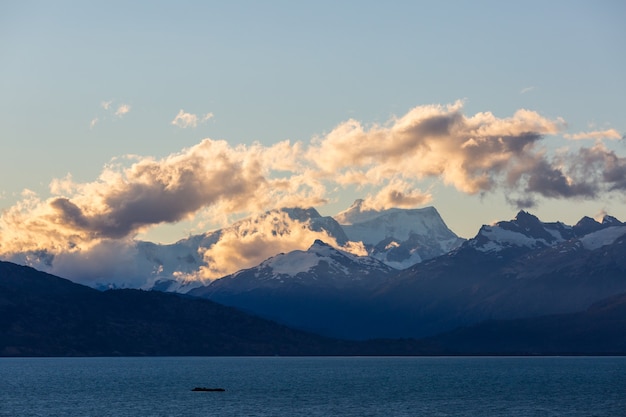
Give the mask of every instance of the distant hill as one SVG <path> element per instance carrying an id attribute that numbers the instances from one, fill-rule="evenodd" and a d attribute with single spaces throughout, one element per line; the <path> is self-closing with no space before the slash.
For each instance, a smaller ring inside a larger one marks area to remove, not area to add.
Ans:
<path id="1" fill-rule="evenodd" d="M 101 292 L 30 268 L 0 261 L 0 356 L 83 356 L 188 355 L 297 355 L 339 354 L 349 351 L 349 346 L 342 346 L 341 342 L 290 329 L 286 327 L 207 300 L 195 299 L 175 294 L 134 290 L 112 290 Z"/>
<path id="2" fill-rule="evenodd" d="M 469 327 L 460 329 L 429 339 L 427 345 L 443 354 L 453 355 L 457 354 L 470 355 L 589 355 L 626 355 L 626 293 L 600 301 L 585 311 L 578 313 L 547 316 L 529 319 L 488 321 Z"/>
<path id="3" fill-rule="evenodd" d="M 295 330 L 210 301 L 175 294 L 135 290 L 110 290 L 101 292 L 30 268 L 0 261 L 0 356 L 194 356 L 283 355 L 288 356 L 337 355 L 483 355 L 626 354 L 626 294 L 602 300 L 583 312 L 515 320 L 488 321 L 466 328 L 461 328 L 426 339 L 378 339 L 361 342 L 337 340 Z"/>

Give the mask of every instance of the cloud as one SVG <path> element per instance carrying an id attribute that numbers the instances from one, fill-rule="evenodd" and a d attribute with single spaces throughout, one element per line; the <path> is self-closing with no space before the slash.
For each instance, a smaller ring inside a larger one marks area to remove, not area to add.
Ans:
<path id="1" fill-rule="evenodd" d="M 608 215 L 607 211 L 603 208 L 601 208 L 597 213 L 597 214 L 592 217 L 597 221 L 601 223 L 606 216 Z"/>
<path id="2" fill-rule="evenodd" d="M 599 193 L 603 188 L 609 191 L 626 191 L 626 158 L 620 157 L 613 151 L 609 150 L 601 143 L 597 143 L 592 148 L 580 148 L 576 154 L 570 156 L 571 160 L 570 163 L 576 170 L 578 176 L 589 178 L 589 180 L 596 188 Z"/>
<path id="3" fill-rule="evenodd" d="M 528 86 L 530 87 L 526 87 L 521 90 L 520 89 L 520 94 L 525 94 L 534 90 L 535 90 L 535 87 L 533 86 Z"/>
<path id="4" fill-rule="evenodd" d="M 125 115 L 130 112 L 131 108 L 130 105 L 126 104 L 120 104 L 115 112 L 115 116 L 120 117 L 124 116 Z"/>
<path id="5" fill-rule="evenodd" d="M 123 103 L 118 105 L 115 111 L 113 111 L 113 107 L 114 100 L 110 100 L 106 101 L 102 101 L 99 106 L 105 111 L 103 112 L 101 111 L 99 116 L 93 117 L 89 123 L 90 129 L 94 129 L 95 126 L 101 122 L 106 120 L 111 117 L 121 118 L 130 112 L 132 106 Z"/>
<path id="6" fill-rule="evenodd" d="M 268 146 L 258 144 L 233 146 L 222 140 L 205 139 L 196 145 L 160 159 L 138 156 L 118 158 L 106 165 L 98 178 L 91 182 L 76 182 L 69 176 L 51 181 L 49 198 L 26 190 L 19 201 L 0 215 L 0 254 L 39 253 L 59 259 L 72 259 L 70 253 L 87 258 L 92 251 L 98 250 L 102 257 L 115 252 L 113 242 L 126 242 L 154 225 L 202 217 L 207 219 L 241 217 L 279 207 L 303 207 L 318 206 L 334 200 L 346 187 L 369 191 L 363 204 L 374 209 L 418 206 L 432 202 L 432 195 L 420 187 L 426 181 L 430 184 L 442 183 L 470 196 L 501 191 L 509 204 L 524 208 L 532 207 L 544 199 L 593 199 L 605 193 L 619 192 L 621 196 L 626 189 L 626 160 L 597 141 L 593 146 L 549 152 L 545 142 L 564 131 L 565 121 L 549 118 L 522 108 L 509 117 L 497 117 L 489 111 L 466 116 L 461 101 L 452 104 L 419 106 L 382 124 L 365 125 L 353 119 L 343 122 L 326 134 L 312 139 L 309 143 L 284 141 Z M 328 237 L 300 230 L 286 234 L 271 228 L 280 227 L 280 222 L 258 225 L 259 232 L 244 234 L 234 231 L 225 234 L 223 242 L 202 252 L 208 266 L 201 273 L 209 278 L 236 267 L 248 266 L 278 252 L 310 245 L 312 237 L 328 241 Z M 201 119 L 182 110 L 174 120 L 190 126 Z M 618 132 L 609 129 L 601 134 L 613 138 Z"/>
<path id="7" fill-rule="evenodd" d="M 598 131 L 581 132 L 573 134 L 566 134 L 562 135 L 567 139 L 574 140 L 580 140 L 593 139 L 598 140 L 605 139 L 614 140 L 618 140 L 622 139 L 622 135 L 614 129 L 606 129 L 608 130 Z"/>
<path id="8" fill-rule="evenodd" d="M 354 119 L 341 124 L 324 137 L 316 139 L 308 151 L 308 158 L 313 161 L 325 176 L 334 178 L 341 184 L 383 184 L 388 178 L 400 178 L 411 181 L 430 177 L 437 178 L 465 193 L 474 194 L 492 190 L 502 183 L 502 179 L 519 161 L 538 156 L 534 148 L 544 135 L 558 133 L 564 123 L 561 119 L 549 120 L 532 111 L 519 110 L 510 118 L 500 119 L 489 113 L 479 113 L 471 117 L 463 116 L 461 101 L 449 106 L 419 106 L 400 118 L 392 120 L 386 125 L 374 125 L 367 129 Z"/>
<path id="9" fill-rule="evenodd" d="M 533 111 L 522 109 L 507 118 L 499 118 L 488 111 L 470 116 L 463 114 L 463 102 L 457 102 L 448 106 L 434 105 L 416 107 L 400 118 L 395 118 L 383 125 L 376 124 L 366 127 L 356 120 L 349 120 L 339 125 L 325 136 L 315 138 L 307 151 L 307 159 L 318 168 L 318 174 L 343 186 L 382 186 L 378 199 L 406 194 L 385 194 L 395 180 L 414 185 L 425 179 L 437 179 L 467 194 L 481 194 L 504 189 L 508 203 L 526 208 L 537 204 L 538 198 L 595 198 L 601 193 L 623 189 L 626 159 L 599 146 L 549 155 L 543 143 L 545 137 L 559 134 L 566 126 L 563 119 L 548 119 Z M 593 135 L 618 139 L 620 134 L 612 129 Z"/>
<path id="10" fill-rule="evenodd" d="M 569 176 L 565 170 L 557 166 L 556 167 L 545 160 L 542 159 L 533 164 L 533 170 L 526 174 L 527 178 L 525 191 L 529 193 L 536 193 L 546 197 L 556 198 L 585 197 L 592 198 L 596 196 L 597 192 L 597 186 L 593 180 L 589 181 L 582 177 L 576 178 Z"/>
<path id="11" fill-rule="evenodd" d="M 33 193 L 26 193 L 20 202 L 3 213 L 0 219 L 0 253 L 18 250 L 33 250 L 50 249 L 54 252 L 87 249 L 104 239 L 122 239 L 132 236 L 148 227 L 162 223 L 172 223 L 188 218 L 204 208 L 210 207 L 222 213 L 240 213 L 261 211 L 274 204 L 289 205 L 311 205 L 323 202 L 324 188 L 315 180 L 304 175 L 270 176 L 273 162 L 278 155 L 288 155 L 292 149 L 288 142 L 265 148 L 259 145 L 232 147 L 225 142 L 207 139 L 193 147 L 159 160 L 148 158 L 138 159 L 129 166 L 114 161 L 106 167 L 96 181 L 88 183 L 74 183 L 70 177 L 51 182 L 51 193 L 58 194 L 44 201 Z M 282 162 L 277 166 L 285 167 Z"/>
<path id="12" fill-rule="evenodd" d="M 195 128 L 200 123 L 205 122 L 214 117 L 213 113 L 208 113 L 202 116 L 185 112 L 181 109 L 174 119 L 172 120 L 171 124 L 181 128 Z"/>

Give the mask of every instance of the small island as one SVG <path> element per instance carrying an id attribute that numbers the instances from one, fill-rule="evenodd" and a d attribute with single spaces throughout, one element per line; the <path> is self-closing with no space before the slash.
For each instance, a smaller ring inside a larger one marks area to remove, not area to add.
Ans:
<path id="1" fill-rule="evenodd" d="M 200 387 L 196 387 L 191 390 L 191 391 L 198 392 L 223 392 L 226 390 L 223 388 L 214 388 Z"/>

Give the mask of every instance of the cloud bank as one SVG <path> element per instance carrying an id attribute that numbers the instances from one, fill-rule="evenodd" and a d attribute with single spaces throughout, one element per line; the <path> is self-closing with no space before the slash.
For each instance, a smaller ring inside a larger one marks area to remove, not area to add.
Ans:
<path id="1" fill-rule="evenodd" d="M 558 199 L 597 198 L 600 194 L 626 191 L 626 159 L 607 148 L 601 140 L 622 138 L 616 130 L 565 135 L 566 123 L 560 119 L 551 120 L 533 111 L 521 109 L 509 117 L 500 118 L 489 112 L 465 115 L 462 101 L 451 104 L 419 106 L 383 124 L 365 125 L 355 120 L 348 120 L 307 143 L 285 141 L 269 146 L 259 144 L 234 146 L 222 140 L 205 139 L 196 145 L 164 158 L 138 157 L 119 158 L 106 165 L 97 179 L 87 183 L 75 183 L 70 176 L 52 181 L 48 199 L 26 190 L 18 203 L 4 211 L 0 218 L 0 256 L 33 251 L 45 251 L 52 254 L 85 253 L 107 241 L 124 241 L 155 225 L 176 222 L 196 216 L 239 216 L 279 207 L 306 207 L 323 205 L 349 186 L 368 192 L 364 205 L 377 209 L 420 206 L 433 200 L 430 191 L 421 189 L 425 181 L 440 182 L 468 195 L 502 192 L 509 203 L 522 208 L 533 207 L 543 198 Z M 258 251 L 260 244 L 256 237 L 235 234 L 204 253 L 213 275 L 229 270 L 232 265 L 246 266 L 271 253 Z M 588 138 L 596 140 L 595 145 L 549 153 L 546 144 L 559 134 L 573 140 Z M 199 117 L 181 110 L 171 124 L 181 127 L 193 127 L 210 116 Z M 274 233 L 278 238 L 269 245 L 280 251 L 290 249 L 301 236 Z M 131 108 L 121 104 L 114 113 L 126 114 Z M 215 266 L 219 258 L 224 266 Z"/>

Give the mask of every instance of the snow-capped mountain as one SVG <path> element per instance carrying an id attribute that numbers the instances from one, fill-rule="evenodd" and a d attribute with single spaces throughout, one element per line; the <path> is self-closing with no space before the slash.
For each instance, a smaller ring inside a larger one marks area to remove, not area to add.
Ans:
<path id="1" fill-rule="evenodd" d="M 214 281 L 209 285 L 191 290 L 188 295 L 204 296 L 222 292 L 231 294 L 245 292 L 261 288 L 311 287 L 316 289 L 373 288 L 382 283 L 387 276 L 394 270 L 385 264 L 368 256 L 360 257 L 334 248 L 320 240 L 316 240 L 312 246 L 306 251 L 298 250 L 287 253 L 282 253 L 268 259 L 255 267 L 243 270 Z"/>
<path id="2" fill-rule="evenodd" d="M 457 246 L 462 240 L 448 229 L 434 208 L 409 210 L 393 209 L 380 212 L 362 209 L 362 203 L 358 202 L 338 217 L 350 221 L 359 220 L 343 227 L 331 216 L 322 216 L 313 208 L 285 208 L 272 210 L 240 220 L 225 228 L 191 236 L 171 244 L 160 244 L 144 241 L 102 241 L 85 253 L 78 251 L 56 254 L 43 251 L 15 254 L 9 260 L 41 269 L 99 289 L 120 288 L 136 288 L 183 292 L 243 269 L 250 268 L 277 254 L 306 249 L 318 238 L 335 247 L 363 255 L 367 253 L 394 268 L 403 268 L 444 253 Z"/>
<path id="3" fill-rule="evenodd" d="M 500 221 L 493 225 L 483 225 L 476 236 L 465 244 L 481 252 L 503 252 L 516 249 L 531 250 L 553 247 L 564 242 L 579 238 L 590 248 L 594 246 L 594 242 L 604 242 L 615 234 L 619 234 L 624 224 L 610 216 L 605 216 L 601 223 L 588 217 L 584 217 L 575 226 L 569 226 L 560 222 L 546 223 L 542 222 L 535 216 L 524 211 L 520 211 L 512 221 Z M 611 229 L 613 231 L 603 232 L 595 237 L 591 235 L 607 229 Z"/>
<path id="4" fill-rule="evenodd" d="M 476 236 L 448 254 L 414 266 L 398 273 L 382 288 L 378 289 L 377 297 L 401 312 L 392 322 L 401 322 L 400 316 L 410 316 L 413 321 L 397 328 L 394 333 L 407 332 L 414 335 L 433 334 L 440 331 L 489 319 L 509 319 L 582 311 L 598 300 L 626 292 L 626 225 L 611 217 L 599 222 L 586 218 L 571 227 L 562 223 L 544 223 L 534 216 L 522 211 L 513 220 L 499 222 L 494 225 L 482 227 Z"/>
<path id="5" fill-rule="evenodd" d="M 579 239 L 583 247 L 588 250 L 592 251 L 615 243 L 618 239 L 623 238 L 626 234 L 626 228 L 625 224 L 620 226 L 610 226 L 585 235 Z"/>
<path id="6" fill-rule="evenodd" d="M 304 249 L 316 239 L 332 239 L 340 247 L 353 242 L 362 242 L 370 256 L 398 270 L 445 253 L 464 242 L 450 231 L 434 208 L 416 209 L 391 209 L 380 212 L 360 210 L 362 204 L 358 201 L 339 218 L 364 221 L 342 226 L 333 217 L 320 215 L 315 208 L 286 208 L 273 210 L 241 220 L 225 228 L 188 237 L 172 244 L 158 244 L 141 241 L 136 242 L 123 259 L 117 259 L 118 269 L 123 268 L 128 272 L 123 283 L 105 275 L 97 280 L 96 288 L 135 287 L 164 291 L 187 292 L 208 282 L 213 279 L 228 275 L 238 270 L 250 268 L 281 252 L 287 252 L 299 246 Z M 222 266 L 223 259 L 218 251 L 227 241 L 231 251 L 247 251 L 256 254 L 257 258 L 247 260 L 249 264 L 241 263 L 237 269 L 229 270 Z M 209 278 L 201 273 L 207 270 L 216 271 Z M 252 241 L 256 246 L 252 251 L 247 241 Z M 303 228 L 310 232 L 302 233 Z"/>
<path id="7" fill-rule="evenodd" d="M 476 236 L 444 255 L 416 264 L 409 268 L 381 276 L 373 286 L 363 287 L 344 273 L 330 277 L 318 265 L 331 265 L 335 250 L 317 243 L 307 251 L 299 251 L 271 258 L 258 267 L 247 270 L 215 282 L 205 289 L 197 289 L 189 293 L 241 308 L 286 324 L 326 335 L 359 339 L 375 338 L 422 337 L 491 319 L 525 318 L 582 311 L 601 299 L 626 292 L 626 225 L 613 218 L 607 218 L 601 222 L 586 218 L 572 227 L 561 223 L 545 223 L 529 213 L 521 212 L 513 219 L 482 227 Z M 341 263 L 339 267 L 329 268 L 338 273 L 348 265 Z M 351 282 L 345 286 L 334 285 L 337 282 Z"/>
<path id="8" fill-rule="evenodd" d="M 233 306 L 294 327 L 326 335 L 352 337 L 359 334 L 372 324 L 367 321 L 358 319 L 367 315 L 362 309 L 368 305 L 362 301 L 368 298 L 396 271 L 382 262 L 368 256 L 359 257 L 336 249 L 317 239 L 307 251 L 298 250 L 274 256 L 255 267 L 243 270 L 215 281 L 207 286 L 196 288 L 186 294 L 206 298 L 228 306 Z M 345 333 L 334 333 L 337 326 L 341 329 L 353 328 Z"/>
<path id="9" fill-rule="evenodd" d="M 225 228 L 210 232 L 189 237 L 170 245 L 159 245 L 148 242 L 137 242 L 138 253 L 137 258 L 138 262 L 147 263 L 145 270 L 149 271 L 154 281 L 149 288 L 162 291 L 186 292 L 205 283 L 199 279 L 198 273 L 201 268 L 211 268 L 211 262 L 220 262 L 206 256 L 207 251 L 219 244 L 222 239 L 239 239 L 243 240 L 247 237 L 253 237 L 260 242 L 275 240 L 282 235 L 291 235 L 293 226 L 324 234 L 332 238 L 341 246 L 349 241 L 340 225 L 331 217 L 323 217 L 313 208 L 304 209 L 300 208 L 285 208 L 266 212 L 262 214 L 241 220 Z M 275 255 L 270 250 L 267 256 Z M 258 259 L 259 263 L 265 259 Z"/>
<path id="10" fill-rule="evenodd" d="M 379 211 L 365 208 L 363 200 L 356 200 L 354 204 L 347 210 L 334 217 L 342 226 L 349 240 L 363 242 L 371 256 L 384 262 L 388 265 L 397 269 L 402 269 L 449 252 L 462 244 L 464 239 L 460 238 L 448 228 L 435 208 L 429 207 L 418 209 L 403 209 L 395 208 Z"/>

